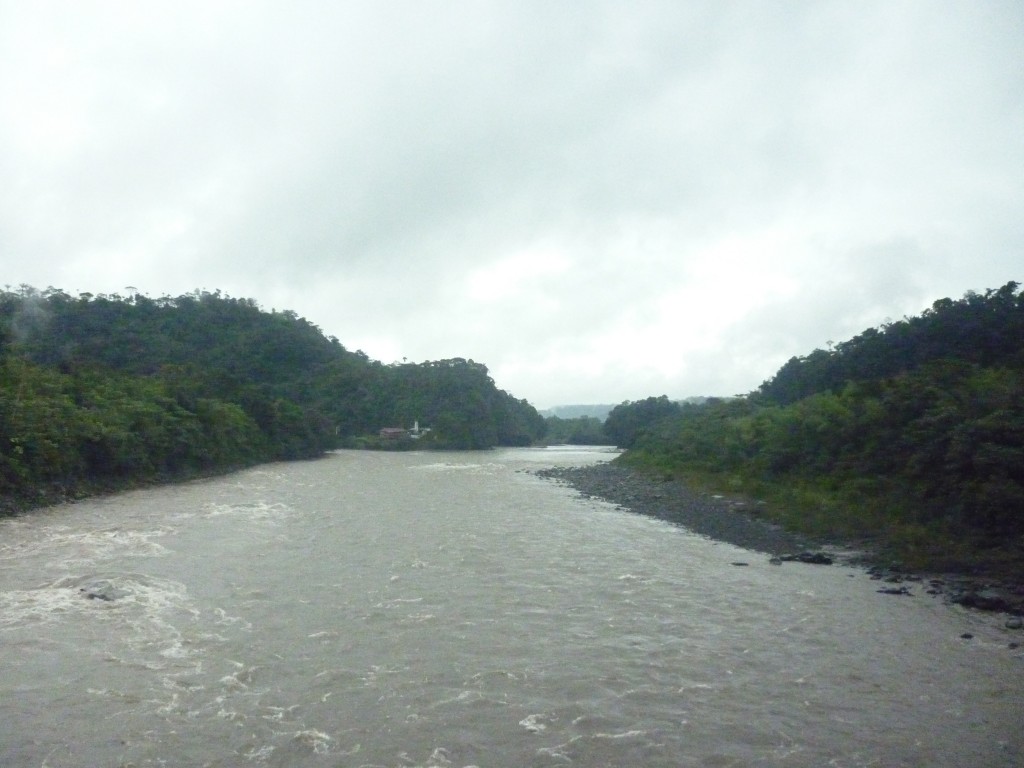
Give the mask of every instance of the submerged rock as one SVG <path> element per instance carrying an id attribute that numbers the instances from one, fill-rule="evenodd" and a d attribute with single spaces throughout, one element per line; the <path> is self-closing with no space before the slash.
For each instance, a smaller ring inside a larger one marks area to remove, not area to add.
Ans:
<path id="1" fill-rule="evenodd" d="M 991 611 L 1011 611 L 1014 606 L 1010 596 L 1005 591 L 994 588 L 987 588 L 975 591 L 969 590 L 953 596 L 950 601 L 968 607 Z"/>
<path id="2" fill-rule="evenodd" d="M 877 592 L 883 594 L 912 596 L 911 591 L 905 585 L 900 587 L 884 588 L 877 590 Z"/>
<path id="3" fill-rule="evenodd" d="M 795 554 L 780 555 L 777 559 L 781 562 L 801 562 L 811 564 L 831 565 L 835 561 L 832 557 L 822 552 L 815 552 L 806 551 Z"/>
<path id="4" fill-rule="evenodd" d="M 108 581 L 98 581 L 79 588 L 79 591 L 85 598 L 93 600 L 113 601 L 125 597 L 129 593 L 124 590 L 117 588 L 114 584 Z"/>

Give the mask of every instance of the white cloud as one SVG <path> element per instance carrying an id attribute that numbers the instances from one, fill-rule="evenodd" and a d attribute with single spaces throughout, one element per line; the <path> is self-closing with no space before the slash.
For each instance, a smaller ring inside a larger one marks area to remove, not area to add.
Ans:
<path id="1" fill-rule="evenodd" d="M 564 274 L 571 267 L 568 259 L 556 249 L 540 247 L 526 249 L 471 271 L 466 280 L 464 289 L 472 300 L 484 302 L 513 299 L 535 303 L 550 299 L 542 291 L 542 280 Z"/>

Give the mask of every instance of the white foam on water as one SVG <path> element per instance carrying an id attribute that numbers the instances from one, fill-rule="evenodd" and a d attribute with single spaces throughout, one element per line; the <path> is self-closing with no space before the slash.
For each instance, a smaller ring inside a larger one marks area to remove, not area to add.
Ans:
<path id="1" fill-rule="evenodd" d="M 223 687 L 224 692 L 249 691 L 255 682 L 260 667 L 240 665 L 235 673 L 223 676 L 219 681 Z"/>
<path id="2" fill-rule="evenodd" d="M 543 721 L 548 719 L 548 715 L 541 713 L 536 714 L 531 714 L 519 721 L 519 725 L 531 733 L 540 733 L 547 730 L 547 724 Z"/>
<path id="3" fill-rule="evenodd" d="M 169 550 L 153 540 L 175 532 L 171 527 L 162 527 L 152 530 L 138 531 L 115 528 L 68 535 L 65 540 L 70 544 L 78 544 L 92 551 L 94 559 L 112 557 L 159 557 L 166 556 Z"/>
<path id="4" fill-rule="evenodd" d="M 242 753 L 242 756 L 251 761 L 258 762 L 264 762 L 271 756 L 274 751 L 274 747 L 271 745 L 260 745 L 249 749 Z"/>
<path id="5" fill-rule="evenodd" d="M 299 708 L 299 704 L 294 704 L 288 707 L 268 706 L 265 708 L 272 714 L 266 714 L 262 715 L 263 719 L 276 722 L 281 722 L 286 720 L 290 721 L 295 719 L 295 711 Z"/>
<path id="6" fill-rule="evenodd" d="M 252 623 L 241 617 L 229 615 L 222 607 L 217 607 L 213 610 L 217 617 L 214 623 L 218 626 L 229 627 L 237 626 L 242 630 L 248 632 L 252 630 Z M 214 634 L 210 637 L 216 638 L 221 636 Z"/>
<path id="7" fill-rule="evenodd" d="M 425 761 L 421 762 L 413 758 L 408 751 L 399 752 L 396 756 L 404 768 L 456 768 L 457 764 L 453 762 L 451 750 L 443 746 L 433 748 L 431 753 Z M 359 765 L 359 768 L 388 768 L 376 763 Z M 480 768 L 474 764 L 462 766 L 462 768 Z"/>
<path id="8" fill-rule="evenodd" d="M 208 518 L 216 518 L 226 516 L 239 517 L 254 522 L 266 523 L 272 525 L 281 524 L 296 514 L 294 508 L 286 504 L 278 502 L 270 502 L 261 500 L 249 503 L 239 504 L 229 504 L 209 503 L 204 506 L 202 514 Z"/>
<path id="9" fill-rule="evenodd" d="M 569 763 L 579 763 L 583 765 L 642 765 L 646 762 L 642 756 L 646 750 L 659 748 L 663 745 L 651 741 L 649 731 L 641 729 L 632 729 L 616 733 L 601 733 L 574 736 L 565 742 L 551 747 L 542 747 L 535 753 L 540 757 L 546 757 Z"/>
<path id="10" fill-rule="evenodd" d="M 256 744 L 240 752 L 241 756 L 252 762 L 259 763 L 270 763 L 276 766 L 287 766 L 305 764 L 311 758 L 321 758 L 331 754 L 351 756 L 357 753 L 361 747 L 357 744 L 354 749 L 342 751 L 332 749 L 333 737 L 329 734 L 315 728 L 305 728 L 297 731 L 287 732 L 276 732 L 275 736 L 286 738 L 283 744 Z"/>
<path id="11" fill-rule="evenodd" d="M 423 612 L 419 613 L 413 613 L 408 615 L 402 622 L 405 623 L 420 623 L 432 621 L 437 618 L 435 614 L 427 612 Z"/>
<path id="12" fill-rule="evenodd" d="M 632 729 L 621 733 L 599 733 L 593 734 L 592 738 L 597 739 L 618 740 L 631 739 L 635 740 L 647 736 L 647 730 Z"/>
<path id="13" fill-rule="evenodd" d="M 340 637 L 342 634 L 340 630 L 322 630 L 307 635 L 307 639 L 331 639 Z"/>
<path id="14" fill-rule="evenodd" d="M 86 576 L 69 576 L 48 584 L 24 590 L 10 590 L 0 593 L 0 628 L 13 628 L 28 624 L 39 624 L 59 622 L 67 617 L 88 614 L 101 617 L 107 612 L 123 609 L 122 601 L 133 595 L 132 580 L 129 576 L 96 573 Z"/>
<path id="15" fill-rule="evenodd" d="M 295 743 L 311 748 L 315 754 L 322 755 L 328 754 L 330 749 L 330 744 L 333 740 L 331 736 L 321 731 L 314 729 L 306 729 L 294 733 L 293 738 Z"/>
<path id="16" fill-rule="evenodd" d="M 164 668 L 167 662 L 191 659 L 194 654 L 191 642 L 182 635 L 181 624 L 192 622 L 199 616 L 184 585 L 179 582 L 138 573 L 105 571 L 62 577 L 53 582 L 29 589 L 0 592 L 0 631 L 49 626 L 58 628 L 47 630 L 77 636 L 96 628 L 97 622 L 118 624 L 122 628 L 116 632 L 117 642 L 106 648 L 105 660 L 152 670 Z"/>
<path id="17" fill-rule="evenodd" d="M 460 472 L 472 474 L 487 473 L 503 470 L 505 467 L 501 464 L 491 462 L 487 463 L 460 463 L 438 462 L 436 463 L 426 464 L 409 467 L 410 470 L 434 473 L 445 472 Z"/>
<path id="18" fill-rule="evenodd" d="M 170 551 L 154 540 L 174 532 L 173 528 L 164 526 L 149 530 L 131 530 L 118 527 L 82 531 L 59 525 L 40 528 L 38 537 L 33 540 L 21 541 L 15 546 L 0 546 L 0 560 L 23 561 L 34 556 L 46 560 L 46 567 L 52 569 L 84 568 L 103 560 L 128 557 L 137 558 L 167 556 Z"/>
<path id="19" fill-rule="evenodd" d="M 390 608 L 409 603 L 419 603 L 423 601 L 422 596 L 417 598 L 395 598 L 379 602 L 373 606 L 377 608 Z"/>
<path id="20" fill-rule="evenodd" d="M 59 621 L 61 616 L 85 609 L 85 599 L 74 590 L 50 588 L 23 590 L 10 590 L 0 593 L 0 630 L 16 628 L 29 624 L 53 623 Z"/>

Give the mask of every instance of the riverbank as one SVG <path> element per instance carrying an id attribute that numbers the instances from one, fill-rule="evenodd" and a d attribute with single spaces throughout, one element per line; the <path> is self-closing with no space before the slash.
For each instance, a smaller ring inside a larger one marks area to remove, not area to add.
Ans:
<path id="1" fill-rule="evenodd" d="M 757 518 L 749 502 L 698 492 L 677 481 L 660 481 L 618 464 L 602 463 L 583 467 L 557 467 L 537 471 L 538 475 L 569 485 L 586 497 L 594 497 L 617 505 L 628 510 L 680 525 L 698 534 L 770 555 L 777 556 L 820 547 L 822 543 L 785 530 L 779 526 Z"/>
<path id="2" fill-rule="evenodd" d="M 791 559 L 827 561 L 863 567 L 872 578 L 879 581 L 879 592 L 900 597 L 926 594 L 969 607 L 1010 614 L 1008 626 L 1017 624 L 1014 618 L 1024 615 L 1024 582 L 1018 579 L 999 580 L 952 573 L 937 574 L 909 572 L 896 563 L 887 562 L 863 542 L 817 540 L 788 530 L 759 516 L 760 502 L 697 491 L 679 481 L 658 479 L 619 464 L 604 463 L 583 467 L 557 467 L 538 470 L 537 475 L 572 487 L 583 496 L 600 499 L 632 512 L 653 517 L 682 526 L 700 535 L 762 553 L 776 563 Z"/>

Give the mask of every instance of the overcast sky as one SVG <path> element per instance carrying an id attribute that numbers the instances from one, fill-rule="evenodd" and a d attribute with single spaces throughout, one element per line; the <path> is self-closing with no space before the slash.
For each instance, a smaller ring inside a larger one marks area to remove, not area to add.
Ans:
<path id="1" fill-rule="evenodd" d="M 264 309 L 293 310 L 345 344 L 384 362 L 465 357 L 487 364 L 498 386 L 539 406 L 750 392 L 790 358 L 928 307 L 935 300 L 1024 280 L 1024 5 L 1019 0 L 794 2 L 584 2 L 252 2 L 0 1 L 0 284 L 126 295 L 128 286 L 154 298 L 203 289 L 256 300 Z"/>

